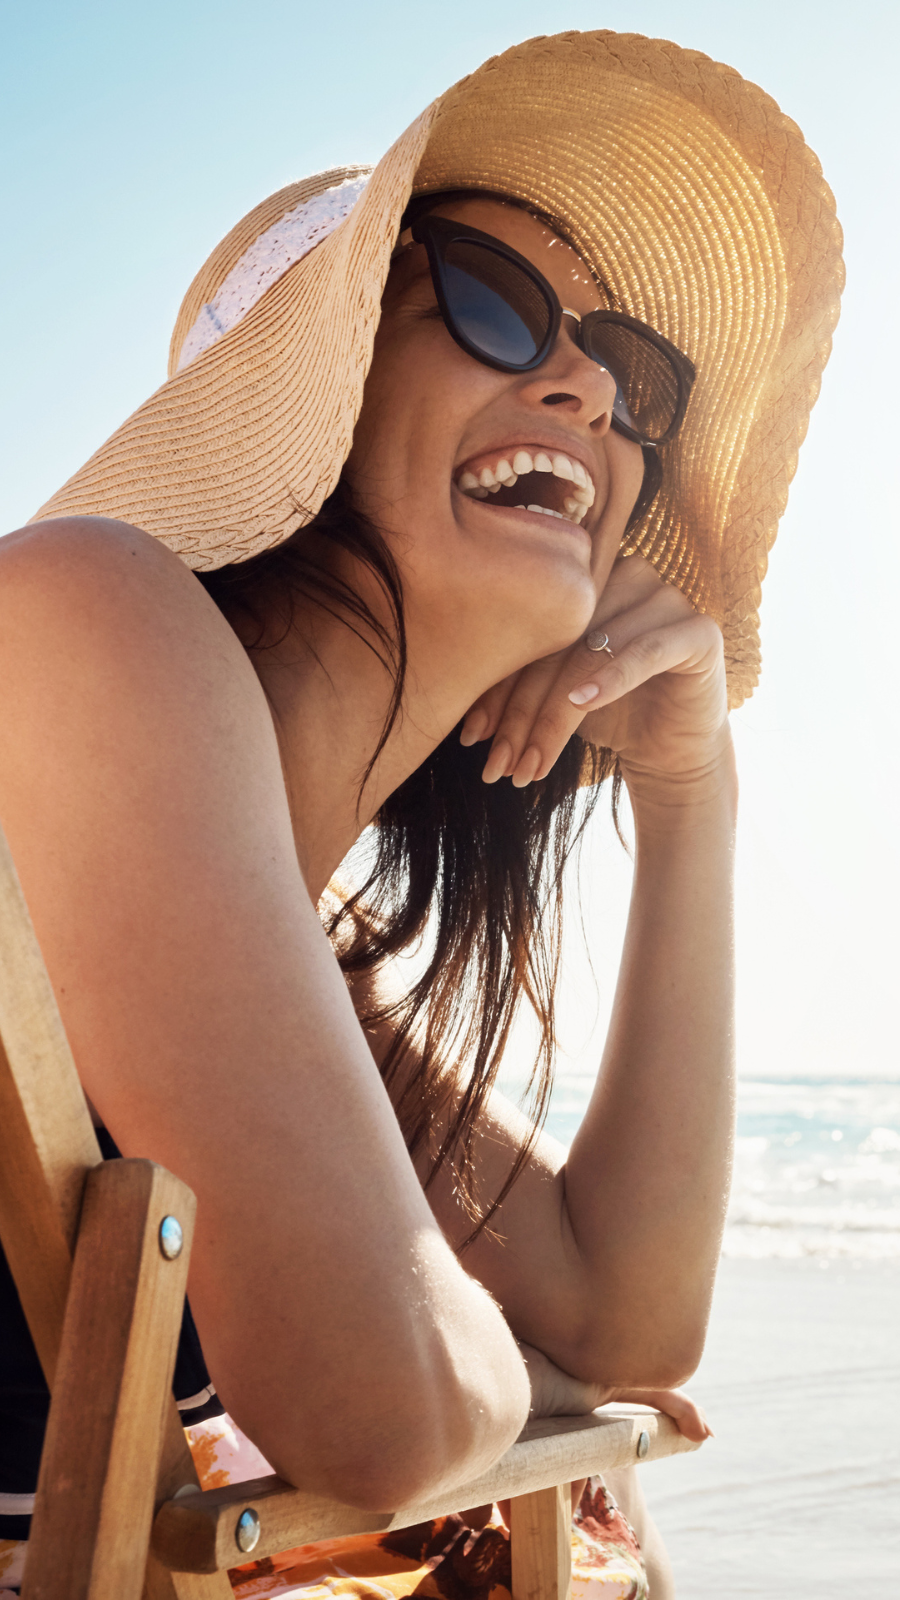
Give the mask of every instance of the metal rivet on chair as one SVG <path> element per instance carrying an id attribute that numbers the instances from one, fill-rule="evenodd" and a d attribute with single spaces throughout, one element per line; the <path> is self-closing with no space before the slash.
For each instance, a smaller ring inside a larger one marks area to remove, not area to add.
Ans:
<path id="1" fill-rule="evenodd" d="M 650 1437 L 648 1431 L 642 1431 L 639 1436 L 637 1443 L 636 1452 L 638 1460 L 643 1460 L 648 1456 L 650 1445 Z"/>
<path id="2" fill-rule="evenodd" d="M 167 1215 L 162 1220 L 159 1230 L 159 1243 L 162 1254 L 167 1260 L 174 1260 L 180 1255 L 183 1247 L 183 1231 L 178 1219 L 171 1215 Z"/>
<path id="3" fill-rule="evenodd" d="M 238 1547 L 243 1553 L 248 1554 L 252 1552 L 260 1539 L 261 1529 L 259 1516 L 253 1509 L 247 1508 L 241 1514 L 236 1525 L 235 1536 Z"/>

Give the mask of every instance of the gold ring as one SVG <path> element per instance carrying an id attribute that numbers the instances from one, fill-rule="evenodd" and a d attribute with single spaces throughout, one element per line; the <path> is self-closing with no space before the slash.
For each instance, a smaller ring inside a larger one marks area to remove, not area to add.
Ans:
<path id="1" fill-rule="evenodd" d="M 593 652 L 606 652 L 611 659 L 615 658 L 609 642 L 608 634 L 600 628 L 589 630 L 585 638 L 585 646 Z"/>

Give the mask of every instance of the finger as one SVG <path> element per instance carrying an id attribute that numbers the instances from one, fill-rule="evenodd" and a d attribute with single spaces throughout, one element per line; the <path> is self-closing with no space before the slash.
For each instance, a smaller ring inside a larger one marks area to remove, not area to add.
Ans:
<path id="1" fill-rule="evenodd" d="M 509 697 L 520 675 L 517 671 L 501 681 L 479 697 L 466 714 L 460 734 L 460 742 L 465 746 L 470 746 L 493 736 L 496 731 Z"/>
<path id="2" fill-rule="evenodd" d="M 541 750 L 531 750 L 531 733 L 537 716 L 561 671 L 561 657 L 555 656 L 532 664 L 519 673 L 505 703 L 494 734 L 495 747 L 503 743 L 507 750 L 507 762 L 501 775 L 513 776 L 519 787 L 533 777 L 541 760 Z M 531 775 L 523 776 L 526 767 Z"/>
<path id="3" fill-rule="evenodd" d="M 590 677 L 574 685 L 568 694 L 569 702 L 583 712 L 592 711 L 620 699 L 651 678 L 669 671 L 685 673 L 702 669 L 705 660 L 721 646 L 721 634 L 715 623 L 708 617 L 695 614 L 688 618 L 640 633 L 615 651 L 614 658 L 605 657 L 602 665 L 598 665 Z"/>
<path id="4" fill-rule="evenodd" d="M 496 782 L 506 774 L 511 755 L 511 747 L 508 741 L 502 738 L 495 738 L 482 773 L 482 778 L 485 783 L 491 784 Z"/>
<path id="5" fill-rule="evenodd" d="M 628 1398 L 633 1401 L 653 1406 L 672 1418 L 676 1423 L 682 1435 L 698 1443 L 713 1435 L 703 1410 L 682 1390 L 650 1390 L 632 1391 Z"/>
<path id="6" fill-rule="evenodd" d="M 596 659 L 583 640 L 566 652 L 562 661 L 539 673 L 535 671 L 520 683 L 506 708 L 496 736 L 506 739 L 511 749 L 506 770 L 516 787 L 521 787 L 548 774 L 565 746 L 584 720 L 584 713 L 570 701 L 566 692 L 573 680 L 584 676 L 586 665 Z"/>
<path id="7" fill-rule="evenodd" d="M 687 625 L 697 617 L 690 606 L 685 610 L 677 593 L 658 582 L 648 598 L 605 622 L 594 621 L 584 638 L 567 652 L 552 688 L 532 721 L 528 748 L 540 752 L 540 759 L 522 763 L 528 776 L 540 779 L 548 773 L 571 736 L 581 728 L 586 712 L 591 713 L 602 703 L 594 687 L 618 656 L 634 639 L 662 632 L 677 624 Z M 577 697 L 578 685 L 584 683 L 586 672 L 593 672 L 589 699 L 582 706 Z M 598 651 L 595 643 L 606 642 Z"/>
<path id="8" fill-rule="evenodd" d="M 477 700 L 466 717 L 461 738 L 468 745 L 493 737 L 495 745 L 485 771 L 486 781 L 493 782 L 503 776 L 511 776 L 515 785 L 522 788 L 536 777 L 545 776 L 578 723 L 567 713 L 558 741 L 551 738 L 552 752 L 544 748 L 540 738 L 532 737 L 535 721 L 573 657 L 582 656 L 589 669 L 595 659 L 583 640 L 562 652 L 555 653 L 508 677 Z M 628 634 L 662 624 L 684 614 L 694 615 L 691 606 L 679 592 L 664 584 L 646 562 L 628 559 L 629 583 L 624 587 L 610 583 L 603 597 L 603 612 L 596 614 L 589 632 L 604 628 L 604 618 L 614 622 L 618 633 L 626 626 Z M 584 673 L 577 666 L 567 678 L 568 685 Z M 498 747 L 505 740 L 504 761 Z M 633 581 L 636 573 L 642 580 L 637 586 Z"/>

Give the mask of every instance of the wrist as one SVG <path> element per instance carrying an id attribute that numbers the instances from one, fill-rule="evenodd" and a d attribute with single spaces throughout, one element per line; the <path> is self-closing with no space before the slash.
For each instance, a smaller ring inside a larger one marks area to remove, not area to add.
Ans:
<path id="1" fill-rule="evenodd" d="M 646 826 L 666 831 L 696 826 L 712 818 L 727 820 L 733 825 L 737 814 L 738 784 L 734 750 L 727 723 L 703 762 L 680 770 L 660 770 L 622 764 L 622 772 L 637 829 Z"/>

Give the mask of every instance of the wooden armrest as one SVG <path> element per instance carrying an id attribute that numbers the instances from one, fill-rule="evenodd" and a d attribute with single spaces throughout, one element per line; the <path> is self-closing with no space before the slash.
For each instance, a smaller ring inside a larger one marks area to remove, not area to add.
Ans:
<path id="1" fill-rule="evenodd" d="M 209 1491 L 184 1490 L 160 1507 L 153 1526 L 152 1551 L 169 1569 L 182 1572 L 213 1573 L 242 1563 L 249 1553 L 237 1543 L 237 1521 L 249 1510 L 259 1518 L 259 1538 L 251 1550 L 254 1560 L 316 1541 L 405 1528 L 460 1509 L 527 1494 L 607 1470 L 698 1448 L 697 1444 L 681 1435 L 672 1419 L 647 1407 L 610 1405 L 585 1416 L 542 1419 L 528 1424 L 519 1438 L 486 1474 L 392 1513 L 365 1512 L 295 1489 L 274 1475 Z"/>

